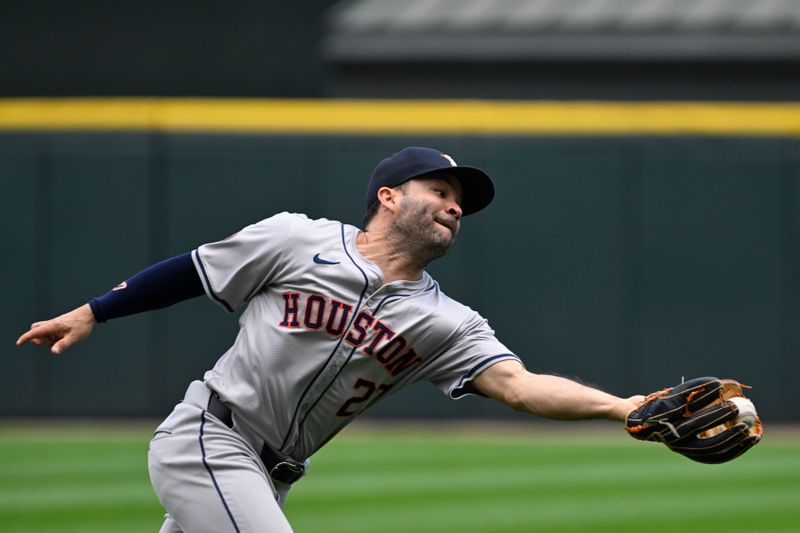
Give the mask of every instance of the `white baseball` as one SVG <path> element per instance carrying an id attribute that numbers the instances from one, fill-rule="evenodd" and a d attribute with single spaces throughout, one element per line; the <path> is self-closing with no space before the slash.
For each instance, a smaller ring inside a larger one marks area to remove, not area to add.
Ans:
<path id="1" fill-rule="evenodd" d="M 739 412 L 736 422 L 738 423 L 743 422 L 752 428 L 755 424 L 757 413 L 754 405 L 751 400 L 743 397 L 734 397 L 729 399 L 729 401 L 735 404 Z"/>

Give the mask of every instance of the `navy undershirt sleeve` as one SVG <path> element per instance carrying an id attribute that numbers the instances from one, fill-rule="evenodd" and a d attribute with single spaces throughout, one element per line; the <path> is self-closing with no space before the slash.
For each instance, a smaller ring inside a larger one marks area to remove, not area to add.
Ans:
<path id="1" fill-rule="evenodd" d="M 189 252 L 158 263 L 136 274 L 104 295 L 92 299 L 89 304 L 97 322 L 104 322 L 111 319 L 166 307 L 185 300 L 199 296 L 205 293 L 202 283 L 193 262 Z"/>

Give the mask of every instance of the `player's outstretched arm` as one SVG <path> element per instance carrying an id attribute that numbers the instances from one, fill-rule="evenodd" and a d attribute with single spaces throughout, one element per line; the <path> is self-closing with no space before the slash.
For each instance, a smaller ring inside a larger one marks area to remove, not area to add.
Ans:
<path id="1" fill-rule="evenodd" d="M 71 346 L 84 340 L 90 335 L 96 322 L 89 304 L 84 304 L 76 309 L 52 319 L 40 322 L 36 322 L 31 325 L 30 330 L 25 333 L 15 342 L 18 347 L 29 341 L 36 346 L 50 346 L 50 352 L 58 356 Z"/>
<path id="2" fill-rule="evenodd" d="M 57 355 L 75 344 L 84 340 L 90 335 L 96 323 L 101 323 L 114 319 L 167 307 L 182 301 L 205 294 L 205 289 L 194 263 L 191 251 L 162 261 L 139 272 L 101 296 L 92 299 L 89 303 L 53 319 L 32 324 L 30 329 L 15 342 L 19 346 L 29 342 L 37 346 L 50 346 L 52 353 Z"/>
<path id="3" fill-rule="evenodd" d="M 645 397 L 639 395 L 628 398 L 621 398 L 562 377 L 528 372 L 519 362 L 508 360 L 494 364 L 479 375 L 474 382 L 475 387 L 481 392 L 504 403 L 517 410 L 552 419 L 565 420 L 576 420 L 602 418 L 624 422 L 628 414 L 633 411 L 640 405 Z"/>
<path id="4" fill-rule="evenodd" d="M 51 352 L 57 355 L 90 335 L 94 325 L 112 319 L 162 308 L 204 294 L 204 289 L 189 252 L 181 255 L 162 261 L 136 274 L 107 293 L 70 312 L 47 321 L 32 324 L 31 329 L 20 337 L 17 341 L 18 346 L 29 341 L 38 346 L 51 346 Z"/>

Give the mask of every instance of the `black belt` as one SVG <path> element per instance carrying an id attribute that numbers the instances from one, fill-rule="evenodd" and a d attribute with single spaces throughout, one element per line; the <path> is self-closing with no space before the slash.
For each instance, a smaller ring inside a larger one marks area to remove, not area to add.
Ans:
<path id="1" fill-rule="evenodd" d="M 286 484 L 292 484 L 302 477 L 305 473 L 305 465 L 290 459 L 284 458 L 280 456 L 268 446 L 264 444 L 260 453 L 260 457 L 270 476 L 274 480 Z M 213 415 L 230 428 L 233 428 L 232 412 L 219 398 L 216 392 L 212 392 L 208 402 L 207 411 Z"/>

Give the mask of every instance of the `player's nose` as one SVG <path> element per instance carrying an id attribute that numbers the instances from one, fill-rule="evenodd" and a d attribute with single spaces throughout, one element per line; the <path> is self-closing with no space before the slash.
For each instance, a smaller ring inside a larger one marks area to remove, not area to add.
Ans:
<path id="1" fill-rule="evenodd" d="M 447 212 L 458 220 L 462 217 L 463 211 L 461 207 L 458 203 L 454 201 L 450 201 L 447 207 Z"/>

